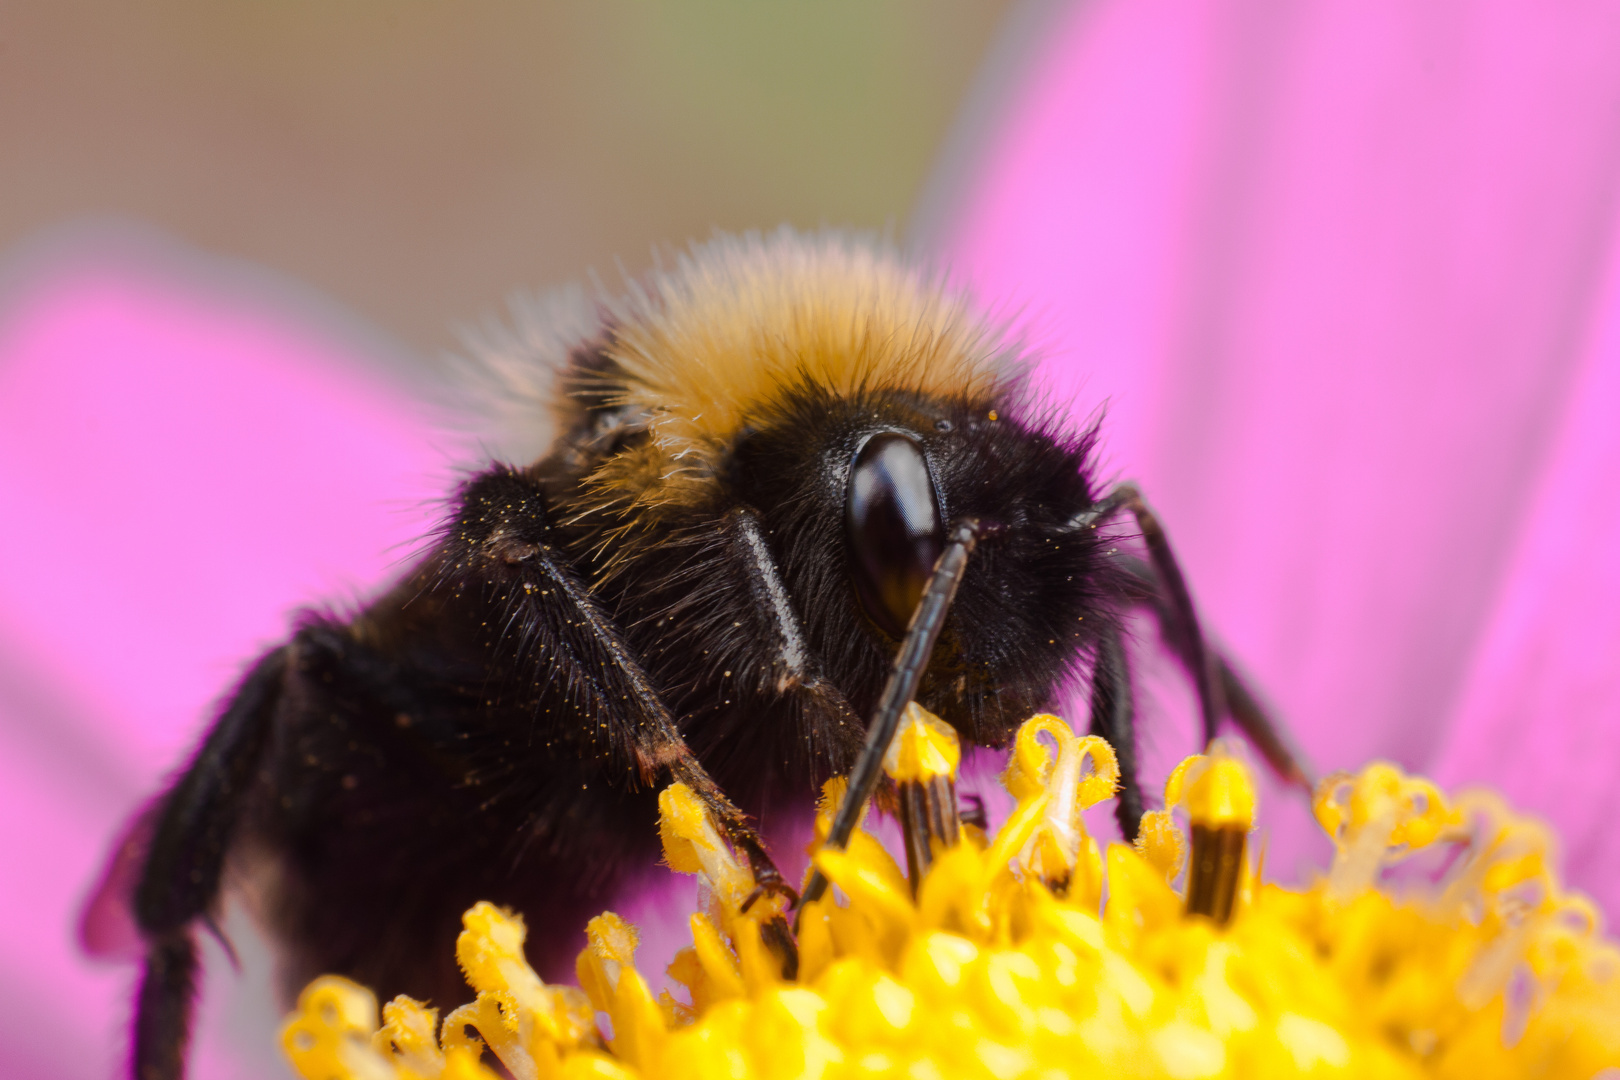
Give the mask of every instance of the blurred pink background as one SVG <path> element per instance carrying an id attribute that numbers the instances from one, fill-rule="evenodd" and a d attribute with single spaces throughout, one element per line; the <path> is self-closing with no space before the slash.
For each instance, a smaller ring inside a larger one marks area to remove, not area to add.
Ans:
<path id="1" fill-rule="evenodd" d="M 1140 481 L 1169 524 L 1210 627 L 1269 696 L 1322 771 L 1385 756 L 1454 784 L 1487 780 L 1561 830 L 1571 881 L 1620 913 L 1620 837 L 1607 827 L 1620 774 L 1620 202 L 1620 9 L 1603 5 L 1157 4 L 1112 2 L 1022 8 L 990 58 L 917 213 L 916 241 L 1023 323 L 1045 358 L 1040 377 L 1082 419 L 1106 401 L 1107 468 Z M 0 272 L 0 844 L 0 1072 L 17 1077 L 106 1077 L 120 1059 L 132 968 L 87 962 L 74 945 L 76 913 L 121 820 L 157 787 L 199 731 L 217 694 L 303 603 L 352 603 L 396 574 L 473 448 L 446 433 L 441 390 L 409 352 L 335 303 L 238 265 L 118 231 L 16 250 Z M 245 975 L 212 954 L 196 1076 L 279 1076 L 263 952 L 239 920 Z M 1272 868 L 1287 877 L 1317 857 L 1299 801 L 1270 793 Z M 1161 765 L 1183 753 L 1184 692 L 1167 672 L 1148 687 L 1151 756 Z"/>

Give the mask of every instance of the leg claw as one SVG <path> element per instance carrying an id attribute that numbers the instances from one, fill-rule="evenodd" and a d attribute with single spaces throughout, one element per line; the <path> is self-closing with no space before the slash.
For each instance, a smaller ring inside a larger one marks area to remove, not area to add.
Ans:
<path id="1" fill-rule="evenodd" d="M 782 896 L 786 898 L 790 909 L 798 904 L 799 899 L 797 891 L 786 883 L 774 866 L 762 874 L 756 873 L 756 885 L 740 907 L 740 912 L 745 913 L 758 901 L 767 896 Z"/>

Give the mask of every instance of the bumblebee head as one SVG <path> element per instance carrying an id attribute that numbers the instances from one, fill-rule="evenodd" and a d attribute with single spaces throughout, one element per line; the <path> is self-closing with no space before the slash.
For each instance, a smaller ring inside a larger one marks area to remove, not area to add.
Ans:
<path id="1" fill-rule="evenodd" d="M 1093 501 L 1091 435 L 1030 418 L 1019 350 L 958 291 L 880 245 L 842 233 L 726 237 L 694 249 L 620 298 L 597 298 L 597 336 L 572 350 L 565 436 L 541 470 L 569 473 L 566 498 L 602 588 L 641 625 L 684 640 L 649 635 L 640 644 L 654 657 L 690 654 L 677 695 L 690 710 L 738 701 L 721 687 L 770 689 L 783 679 L 761 666 L 759 634 L 739 608 L 785 603 L 800 621 L 809 650 L 858 715 L 869 712 L 953 520 L 974 516 L 986 525 L 918 698 L 976 742 L 999 742 L 1050 696 L 1101 627 L 1104 563 L 1093 534 L 1070 525 Z M 786 594 L 747 585 L 712 537 L 737 507 L 756 515 Z"/>

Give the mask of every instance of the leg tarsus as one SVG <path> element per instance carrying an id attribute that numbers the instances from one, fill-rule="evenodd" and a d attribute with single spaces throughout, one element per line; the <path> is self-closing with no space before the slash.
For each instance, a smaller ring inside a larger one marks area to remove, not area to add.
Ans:
<path id="1" fill-rule="evenodd" d="M 766 895 L 780 895 L 788 898 L 790 907 L 798 905 L 798 894 L 787 882 L 765 850 L 762 842 L 755 831 L 744 823 L 742 829 L 728 833 L 728 839 L 743 855 L 755 880 L 755 887 L 740 908 L 744 913 L 757 901 Z"/>
<path id="2" fill-rule="evenodd" d="M 1224 655 L 1216 653 L 1217 671 L 1230 716 L 1281 779 L 1309 793 L 1314 790 L 1315 783 L 1310 769 L 1283 729 L 1260 702 L 1256 694 Z"/>
<path id="3" fill-rule="evenodd" d="M 989 820 L 987 811 L 982 797 L 975 793 L 965 793 L 960 798 L 958 813 L 960 822 L 965 825 L 970 825 L 985 832 L 989 832 Z"/>
<path id="4" fill-rule="evenodd" d="M 799 963 L 797 948 L 790 929 L 785 919 L 779 916 L 761 925 L 761 939 L 769 950 L 777 957 L 781 964 L 782 976 L 786 981 L 792 981 L 797 978 Z"/>
<path id="5" fill-rule="evenodd" d="M 732 843 L 741 850 L 755 879 L 755 887 L 740 905 L 740 912 L 745 913 L 759 900 L 768 895 L 782 895 L 788 900 L 787 909 L 791 910 L 799 904 L 799 894 L 787 883 L 752 829 L 748 828 L 744 833 L 731 839 Z M 792 932 L 783 916 L 778 915 L 761 924 L 762 940 L 779 961 L 784 979 L 796 979 L 799 963 L 797 948 Z"/>
<path id="6" fill-rule="evenodd" d="M 196 990 L 198 963 L 195 946 L 189 931 L 181 929 L 150 944 L 138 994 L 131 1073 L 134 1080 L 181 1080 L 185 1075 L 186 1052 L 189 1045 L 192 1007 Z"/>
<path id="7" fill-rule="evenodd" d="M 796 906 L 798 902 L 798 892 L 789 885 L 768 857 L 762 869 L 751 864 L 751 869 L 754 873 L 756 885 L 740 906 L 739 911 L 746 914 L 757 901 L 768 896 L 781 896 L 787 899 L 789 908 Z"/>

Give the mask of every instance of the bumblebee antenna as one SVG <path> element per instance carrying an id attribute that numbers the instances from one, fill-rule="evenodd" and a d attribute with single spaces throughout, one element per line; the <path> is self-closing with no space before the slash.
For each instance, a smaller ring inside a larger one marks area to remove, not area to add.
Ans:
<path id="1" fill-rule="evenodd" d="M 967 518 L 953 524 L 948 542 L 937 562 L 913 615 L 867 732 L 862 752 L 849 776 L 849 784 L 823 847 L 843 851 L 880 777 L 882 763 L 906 707 L 913 699 L 922 674 L 928 665 L 966 565 L 982 531 L 978 519 Z M 813 871 L 801 896 L 800 908 L 823 895 L 828 882 L 818 869 Z"/>

